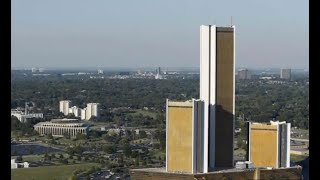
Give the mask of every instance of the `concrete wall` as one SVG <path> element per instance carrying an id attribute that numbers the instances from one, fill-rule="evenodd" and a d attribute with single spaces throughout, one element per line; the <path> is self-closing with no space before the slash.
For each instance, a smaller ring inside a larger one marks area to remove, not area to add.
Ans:
<path id="1" fill-rule="evenodd" d="M 192 106 L 186 107 L 173 106 L 169 106 L 168 109 L 168 146 L 167 148 L 168 152 L 167 156 L 168 160 L 167 165 L 168 171 L 173 172 L 192 172 Z"/>

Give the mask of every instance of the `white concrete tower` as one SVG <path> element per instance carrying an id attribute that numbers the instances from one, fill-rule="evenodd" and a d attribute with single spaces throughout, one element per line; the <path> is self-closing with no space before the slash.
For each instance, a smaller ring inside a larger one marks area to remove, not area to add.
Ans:
<path id="1" fill-rule="evenodd" d="M 68 115 L 69 113 L 69 108 L 70 108 L 72 104 L 71 101 L 67 100 L 62 100 L 64 101 L 60 101 L 59 105 L 61 106 L 59 108 L 60 112 L 64 113 L 64 115 Z"/>

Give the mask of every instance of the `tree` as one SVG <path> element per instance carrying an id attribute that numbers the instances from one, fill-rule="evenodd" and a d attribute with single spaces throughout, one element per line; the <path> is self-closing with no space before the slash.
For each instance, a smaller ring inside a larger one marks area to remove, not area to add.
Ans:
<path id="1" fill-rule="evenodd" d="M 17 162 L 22 162 L 23 160 L 22 156 L 17 156 L 16 159 Z"/>
<path id="2" fill-rule="evenodd" d="M 113 121 L 115 123 L 119 126 L 121 126 L 121 122 L 122 124 L 121 119 L 119 116 L 114 116 Z"/>
<path id="3" fill-rule="evenodd" d="M 119 145 L 120 144 L 123 145 L 121 144 L 126 144 L 130 142 L 130 139 L 128 137 L 124 137 L 120 139 L 122 140 L 119 141 Z"/>
<path id="4" fill-rule="evenodd" d="M 47 160 L 49 156 L 46 152 L 44 155 L 44 159 Z"/>
<path id="5" fill-rule="evenodd" d="M 68 164 L 68 160 L 66 159 L 59 159 L 59 162 L 63 164 Z"/>
<path id="6" fill-rule="evenodd" d="M 77 176 L 76 175 L 72 175 L 71 178 L 70 176 L 68 180 L 77 180 Z"/>
<path id="7" fill-rule="evenodd" d="M 70 139 L 71 138 L 69 133 L 65 132 L 64 131 L 63 135 L 66 139 Z"/>
<path id="8" fill-rule="evenodd" d="M 140 138 L 146 138 L 147 136 L 145 131 L 144 130 L 140 130 L 139 133 Z"/>
<path id="9" fill-rule="evenodd" d="M 142 162 L 142 165 L 145 166 L 147 165 L 147 160 L 145 158 Z"/>
<path id="10" fill-rule="evenodd" d="M 50 132 L 47 136 L 48 139 L 53 139 L 53 137 L 51 133 Z"/>
<path id="11" fill-rule="evenodd" d="M 135 160 L 135 166 L 139 166 L 139 157 L 137 156 Z"/>
<path id="12" fill-rule="evenodd" d="M 77 133 L 76 136 L 77 141 L 78 140 L 82 140 L 87 139 L 86 135 L 81 133 Z"/>
<path id="13" fill-rule="evenodd" d="M 125 156 L 127 157 L 131 157 L 132 153 L 132 148 L 131 150 L 130 144 L 125 144 L 124 146 L 124 150 L 123 151 Z"/>
<path id="14" fill-rule="evenodd" d="M 112 154 L 116 152 L 116 150 L 114 146 L 110 145 L 104 145 L 103 148 L 104 152 L 109 153 L 107 154 Z"/>

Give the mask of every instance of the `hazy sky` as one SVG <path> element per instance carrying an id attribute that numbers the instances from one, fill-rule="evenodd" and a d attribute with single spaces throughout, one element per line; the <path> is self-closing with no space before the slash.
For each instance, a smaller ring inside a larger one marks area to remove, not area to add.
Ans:
<path id="1" fill-rule="evenodd" d="M 199 67 L 200 24 L 215 24 L 219 26 L 230 26 L 231 15 L 236 29 L 236 67 L 276 67 L 309 68 L 309 18 L 308 1 L 300 0 L 270 0 L 266 1 L 248 0 L 225 0 L 221 1 L 207 0 L 98 0 L 91 1 L 87 0 L 12 0 L 12 67 L 43 67 L 47 68 L 64 67 L 151 67 L 155 66 L 168 67 Z"/>

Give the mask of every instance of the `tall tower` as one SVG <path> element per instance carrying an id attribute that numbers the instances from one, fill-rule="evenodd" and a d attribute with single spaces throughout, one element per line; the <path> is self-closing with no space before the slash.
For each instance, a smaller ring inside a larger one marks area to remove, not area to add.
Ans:
<path id="1" fill-rule="evenodd" d="M 72 105 L 71 101 L 67 100 L 63 100 L 59 102 L 59 108 L 60 112 L 64 113 L 64 115 L 68 115 L 69 113 L 69 109 Z"/>
<path id="2" fill-rule="evenodd" d="M 291 79 L 291 69 L 287 69 L 289 68 L 285 69 L 281 69 L 280 74 L 280 78 L 283 79 Z"/>
<path id="3" fill-rule="evenodd" d="M 234 133 L 235 95 L 235 70 L 234 66 L 235 54 L 234 43 L 235 45 L 235 27 L 219 27 L 208 25 L 209 26 L 202 25 L 200 28 L 200 99 L 187 102 L 176 102 L 167 100 L 166 125 L 167 138 L 166 151 L 166 171 L 171 172 L 205 173 L 223 168 L 228 168 L 233 167 Z"/>
<path id="4" fill-rule="evenodd" d="M 220 167 L 233 167 L 233 160 L 234 124 L 235 106 L 235 36 L 235 27 L 217 27 L 214 25 L 202 25 L 200 28 L 200 99 L 204 101 L 203 148 L 203 171 L 206 172 L 213 170 Z"/>

